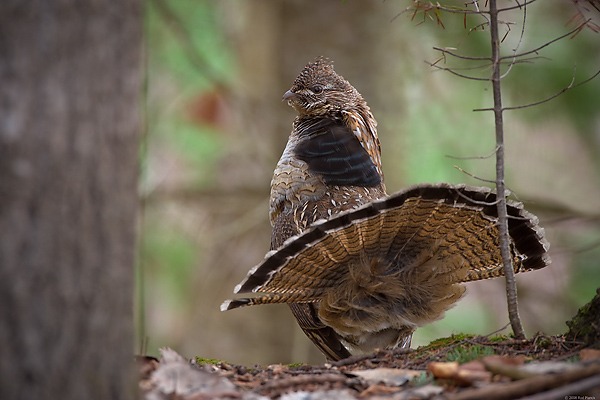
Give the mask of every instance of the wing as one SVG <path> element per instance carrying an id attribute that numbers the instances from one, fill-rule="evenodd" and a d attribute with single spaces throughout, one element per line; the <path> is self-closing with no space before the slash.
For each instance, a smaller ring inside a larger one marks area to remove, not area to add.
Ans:
<path id="1" fill-rule="evenodd" d="M 376 165 L 357 137 L 341 120 L 327 119 L 315 120 L 304 123 L 308 125 L 297 128 L 303 132 L 303 137 L 294 150 L 295 156 L 308 164 L 310 170 L 321 175 L 325 183 L 329 185 L 375 187 L 381 183 L 382 179 Z"/>

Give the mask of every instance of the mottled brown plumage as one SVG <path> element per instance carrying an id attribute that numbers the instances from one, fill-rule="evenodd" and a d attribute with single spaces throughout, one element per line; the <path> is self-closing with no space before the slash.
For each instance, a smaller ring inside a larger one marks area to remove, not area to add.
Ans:
<path id="1" fill-rule="evenodd" d="M 328 359 L 336 360 L 350 355 L 349 350 L 363 352 L 379 348 L 407 347 L 415 329 L 439 319 L 464 293 L 462 282 L 503 276 L 502 263 L 498 242 L 496 196 L 487 189 L 464 186 L 422 184 L 387 196 L 381 171 L 380 150 L 375 121 L 361 95 L 323 59 L 318 59 L 305 67 L 283 98 L 298 111 L 288 143 L 275 170 L 271 186 L 270 218 L 273 225 L 271 249 L 263 262 L 252 269 L 245 280 L 235 288 L 235 293 L 260 292 L 260 296 L 226 301 L 222 306 L 223 310 L 252 305 L 275 303 L 288 303 L 301 328 Z M 547 243 L 535 216 L 525 211 L 520 203 L 508 202 L 509 228 L 515 273 L 542 268 L 548 264 Z"/>

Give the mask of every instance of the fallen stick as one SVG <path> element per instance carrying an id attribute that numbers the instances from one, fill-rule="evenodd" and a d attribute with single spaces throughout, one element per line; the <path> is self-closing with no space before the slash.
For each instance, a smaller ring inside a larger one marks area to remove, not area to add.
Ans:
<path id="1" fill-rule="evenodd" d="M 450 397 L 449 400 L 473 400 L 482 399 L 495 400 L 512 399 L 547 391 L 555 388 L 564 386 L 591 376 L 600 374 L 600 363 L 596 363 L 591 365 L 562 373 L 552 373 L 503 384 L 492 384 L 483 388 L 467 390 Z"/>

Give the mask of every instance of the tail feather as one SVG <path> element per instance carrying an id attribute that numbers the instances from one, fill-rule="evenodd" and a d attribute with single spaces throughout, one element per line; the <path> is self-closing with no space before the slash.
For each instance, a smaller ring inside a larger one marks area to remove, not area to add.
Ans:
<path id="1" fill-rule="evenodd" d="M 396 272 L 431 268 L 442 281 L 450 284 L 503 276 L 503 271 L 499 243 L 496 195 L 488 189 L 444 184 L 431 185 L 426 184 L 413 187 L 353 210 L 341 213 L 325 221 L 317 221 L 303 233 L 289 239 L 278 249 L 269 253 L 263 262 L 254 268 L 235 292 L 263 292 L 271 294 L 251 299 L 232 300 L 225 309 L 249 305 L 288 302 L 316 302 L 347 278 L 355 264 L 373 265 L 376 259 L 379 276 L 404 276 Z M 515 273 L 546 267 L 550 261 L 547 252 L 549 246 L 535 216 L 524 210 L 522 204 L 508 200 L 509 230 Z"/>
<path id="2" fill-rule="evenodd" d="M 288 293 L 270 293 L 250 298 L 242 298 L 224 301 L 221 305 L 221 311 L 225 311 L 248 306 L 269 304 L 292 303 L 310 303 L 315 301 L 323 295 L 324 291 L 320 290 L 305 290 Z"/>

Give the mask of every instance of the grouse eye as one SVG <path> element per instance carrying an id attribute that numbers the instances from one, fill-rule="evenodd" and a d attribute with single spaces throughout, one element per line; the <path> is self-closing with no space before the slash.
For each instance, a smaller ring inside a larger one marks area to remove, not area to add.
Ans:
<path id="1" fill-rule="evenodd" d="M 312 90 L 314 94 L 318 94 L 322 93 L 324 89 L 323 88 L 321 85 L 315 85 Z"/>

